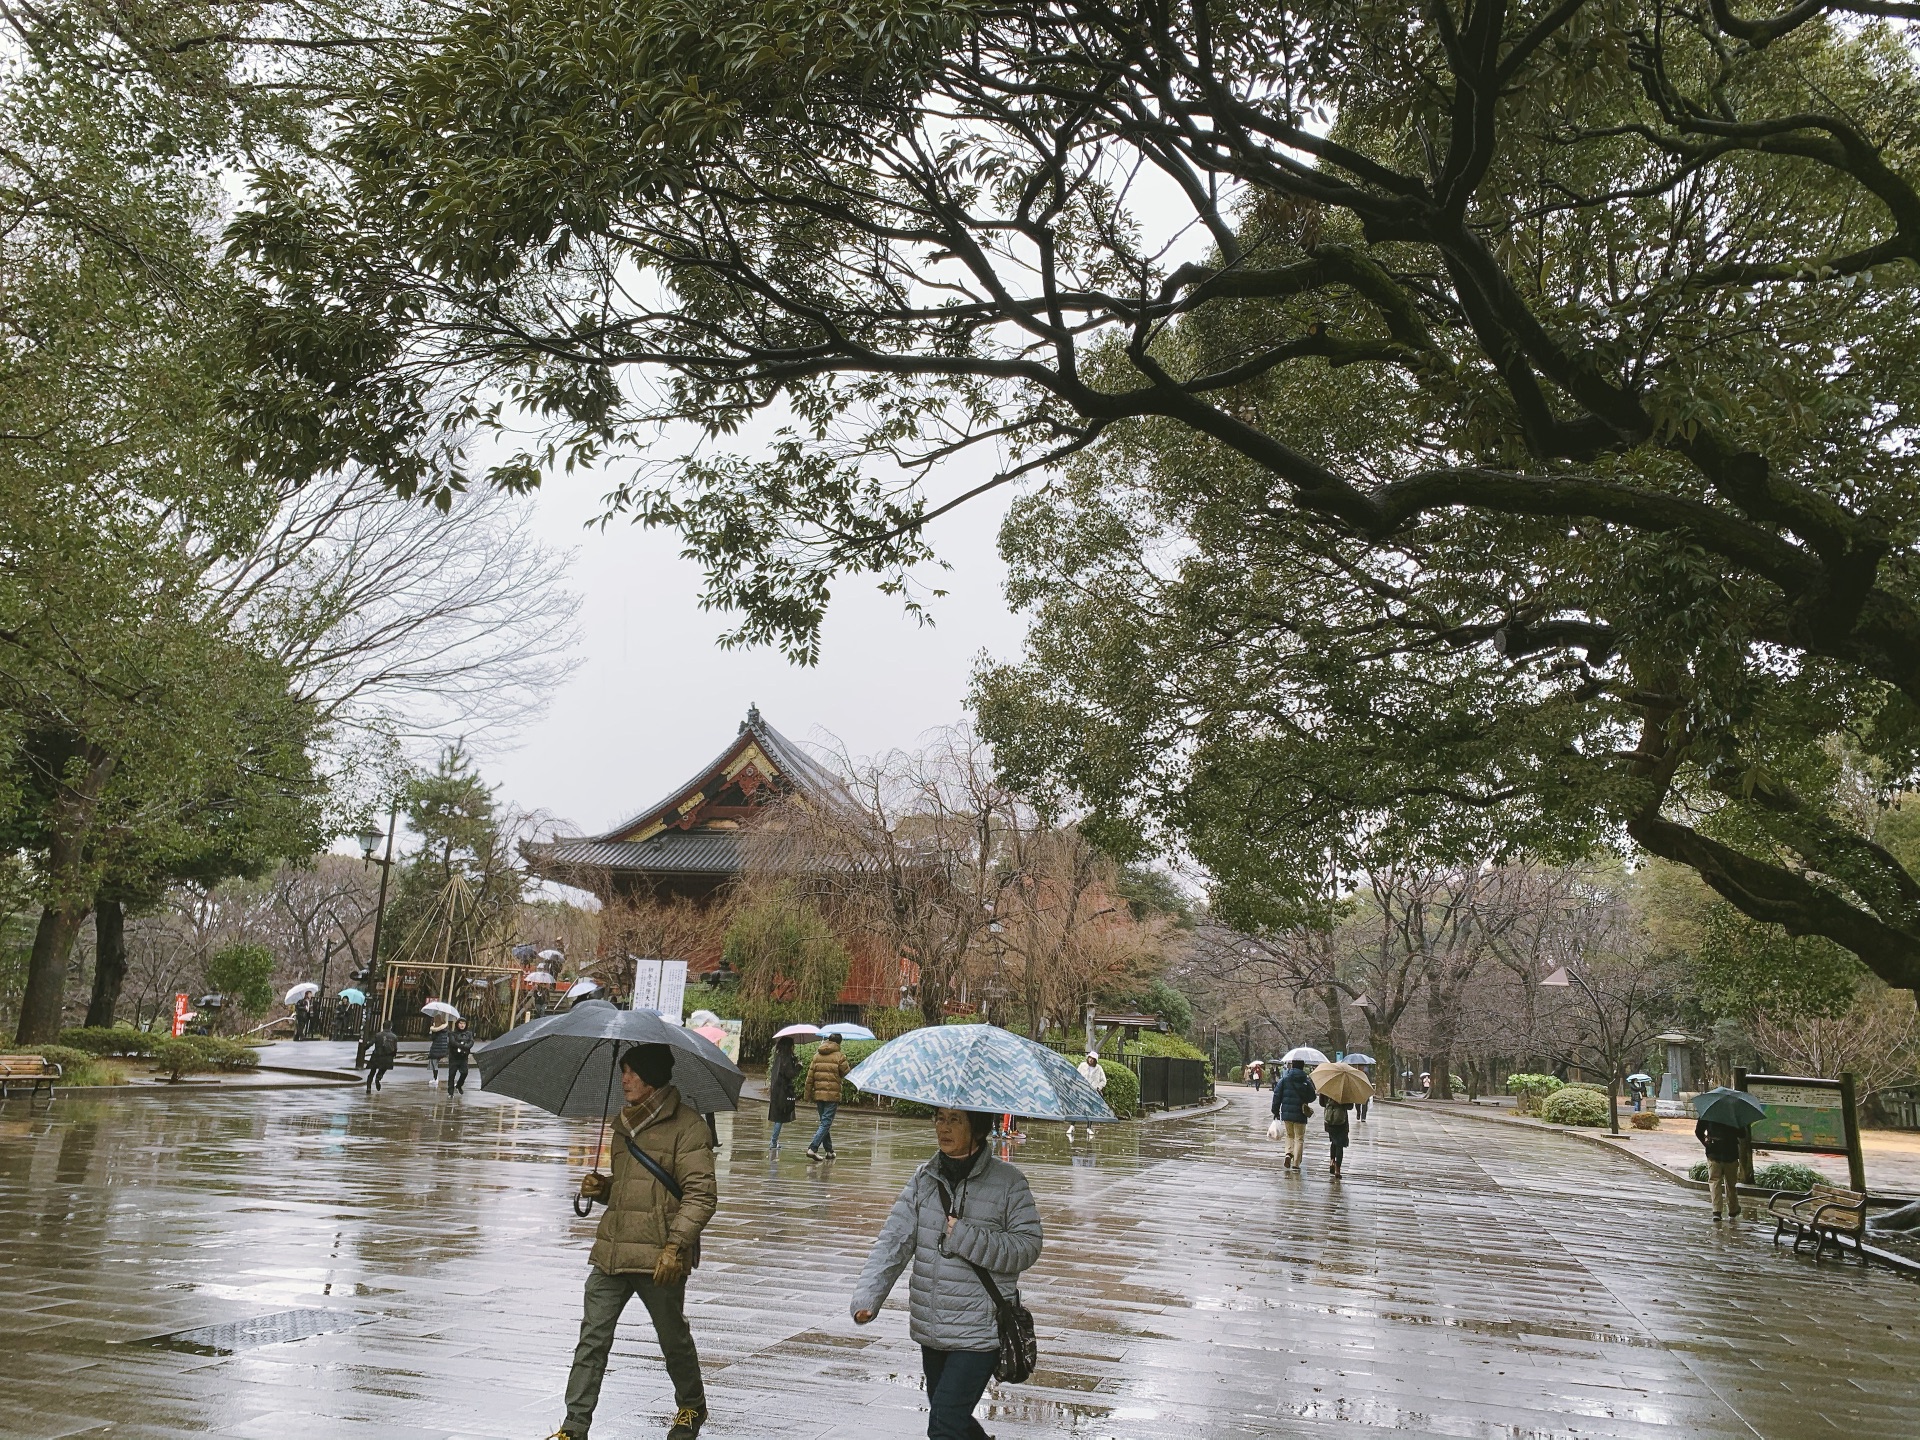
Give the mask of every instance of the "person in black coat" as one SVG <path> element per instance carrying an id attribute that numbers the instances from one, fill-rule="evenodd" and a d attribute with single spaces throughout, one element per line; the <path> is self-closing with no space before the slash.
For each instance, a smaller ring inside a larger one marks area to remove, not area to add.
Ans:
<path id="1" fill-rule="evenodd" d="M 366 1088 L 369 1093 L 381 1089 L 385 1075 L 392 1069 L 397 1059 L 399 1038 L 390 1026 L 383 1025 L 382 1029 L 374 1035 L 368 1054 Z"/>
<path id="2" fill-rule="evenodd" d="M 769 1118 L 771 1129 L 769 1151 L 776 1151 L 783 1125 L 795 1118 L 794 1084 L 798 1076 L 798 1063 L 792 1036 L 775 1041 L 768 1074 Z"/>
<path id="3" fill-rule="evenodd" d="M 443 1019 L 436 1022 L 430 1029 L 429 1068 L 429 1085 L 437 1083 L 441 1064 L 447 1059 L 450 1049 L 450 1024 Z"/>
<path id="4" fill-rule="evenodd" d="M 1305 1068 L 1305 1061 L 1293 1060 L 1275 1084 L 1271 1112 L 1285 1127 L 1286 1155 L 1283 1168 L 1297 1169 L 1301 1164 L 1304 1151 L 1306 1127 L 1317 1092 Z"/>
<path id="5" fill-rule="evenodd" d="M 467 1020 L 463 1018 L 455 1023 L 448 1037 L 448 1092 L 463 1091 L 475 1038 Z"/>

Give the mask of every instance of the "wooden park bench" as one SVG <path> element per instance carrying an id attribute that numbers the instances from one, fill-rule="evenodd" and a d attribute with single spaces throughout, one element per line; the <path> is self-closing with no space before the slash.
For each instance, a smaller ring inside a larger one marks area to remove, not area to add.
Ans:
<path id="1" fill-rule="evenodd" d="M 1861 1248 L 1866 1218 L 1866 1194 L 1847 1189 L 1817 1183 L 1809 1192 L 1776 1192 L 1767 1200 L 1767 1213 L 1776 1219 L 1775 1243 L 1782 1235 L 1793 1232 L 1796 1252 L 1804 1239 L 1814 1239 L 1816 1258 L 1829 1243 L 1843 1253 L 1848 1238 L 1864 1264 L 1867 1258 Z"/>
<path id="2" fill-rule="evenodd" d="M 63 1071 L 61 1066 L 38 1055 L 0 1055 L 0 1099 L 11 1098 L 16 1089 L 24 1086 L 30 1100 L 44 1088 L 51 1103 L 54 1084 L 62 1077 Z"/>

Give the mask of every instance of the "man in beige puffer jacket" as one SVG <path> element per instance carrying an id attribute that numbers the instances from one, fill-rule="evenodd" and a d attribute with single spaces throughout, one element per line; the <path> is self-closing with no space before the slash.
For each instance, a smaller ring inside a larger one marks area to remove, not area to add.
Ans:
<path id="1" fill-rule="evenodd" d="M 836 1036 L 827 1035 L 820 1044 L 808 1067 L 805 1085 L 809 1097 L 815 1102 L 820 1122 L 806 1152 L 811 1161 L 835 1158 L 831 1129 L 843 1092 L 843 1080 L 851 1067 Z"/>
<path id="2" fill-rule="evenodd" d="M 717 1209 L 717 1187 L 709 1132 L 704 1118 L 684 1104 L 672 1084 L 673 1050 L 664 1044 L 632 1046 L 622 1057 L 620 1077 L 627 1104 L 614 1123 L 611 1188 L 590 1255 L 582 1325 L 566 1393 L 567 1418 L 552 1440 L 587 1440 L 617 1324 L 629 1300 L 637 1294 L 650 1314 L 674 1388 L 677 1412 L 667 1440 L 694 1440 L 707 1414 L 700 1363 L 685 1314 L 686 1280 L 696 1262 L 699 1235 Z M 679 1199 L 630 1152 L 629 1142 L 659 1165 L 681 1190 Z"/>

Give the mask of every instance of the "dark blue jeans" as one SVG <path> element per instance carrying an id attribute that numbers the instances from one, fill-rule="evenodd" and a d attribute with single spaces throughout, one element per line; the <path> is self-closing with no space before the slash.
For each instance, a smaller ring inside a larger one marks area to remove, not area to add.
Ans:
<path id="1" fill-rule="evenodd" d="M 808 1147 L 809 1150 L 820 1150 L 824 1146 L 825 1151 L 829 1153 L 833 1151 L 831 1128 L 839 1106 L 837 1102 L 821 1102 L 816 1105 L 819 1116 L 819 1125 Z"/>
<path id="2" fill-rule="evenodd" d="M 998 1360 L 998 1352 L 941 1351 L 922 1346 L 922 1355 L 930 1406 L 928 1440 L 988 1440 L 987 1434 L 972 1414 L 991 1379 Z"/>

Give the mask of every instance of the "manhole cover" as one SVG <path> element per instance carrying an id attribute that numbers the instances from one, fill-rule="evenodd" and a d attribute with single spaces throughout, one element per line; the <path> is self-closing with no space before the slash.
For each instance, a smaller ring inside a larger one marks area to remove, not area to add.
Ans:
<path id="1" fill-rule="evenodd" d="M 209 1355 L 228 1355 L 242 1349 L 296 1341 L 361 1325 L 377 1317 L 345 1311 L 322 1309 L 295 1309 L 228 1323 L 184 1330 L 132 1342 L 153 1347 Z"/>

